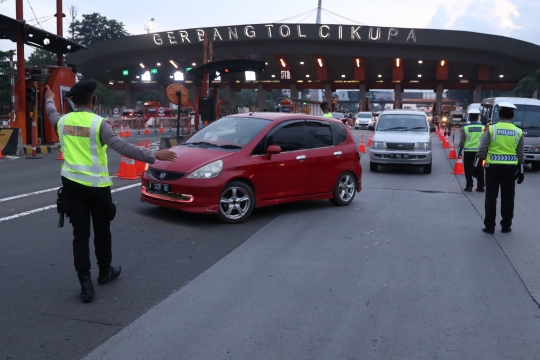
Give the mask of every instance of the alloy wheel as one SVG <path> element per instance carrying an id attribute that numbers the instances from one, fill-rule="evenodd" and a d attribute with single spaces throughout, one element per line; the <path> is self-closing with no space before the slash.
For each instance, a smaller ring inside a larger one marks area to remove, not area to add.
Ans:
<path id="1" fill-rule="evenodd" d="M 338 186 L 338 190 L 339 196 L 342 201 L 347 202 L 351 200 L 354 196 L 356 188 L 353 176 L 348 174 L 346 174 L 341 178 Z"/>
<path id="2" fill-rule="evenodd" d="M 240 219 L 246 215 L 250 209 L 251 201 L 250 194 L 246 190 L 241 187 L 237 186 L 232 186 L 222 193 L 220 201 L 220 211 L 225 217 L 229 219 L 234 220 Z"/>

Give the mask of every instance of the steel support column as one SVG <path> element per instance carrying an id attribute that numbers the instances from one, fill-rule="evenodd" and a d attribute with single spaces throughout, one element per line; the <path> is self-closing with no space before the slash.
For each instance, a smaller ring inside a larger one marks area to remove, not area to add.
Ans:
<path id="1" fill-rule="evenodd" d="M 402 89 L 401 84 L 395 84 L 394 91 L 394 109 L 401 109 L 402 107 Z"/>
<path id="2" fill-rule="evenodd" d="M 475 87 L 473 98 L 473 102 L 476 103 L 480 103 L 482 100 L 482 86 L 481 84 L 477 84 Z"/>
<path id="3" fill-rule="evenodd" d="M 27 143 L 27 124 L 26 117 L 27 105 L 25 93 L 26 92 L 25 85 L 26 82 L 25 77 L 24 43 L 23 30 L 23 25 L 17 25 L 17 47 L 16 51 L 17 59 L 17 87 L 16 91 L 17 95 L 17 106 L 16 124 L 15 126 L 21 129 L 23 145 Z M 16 0 L 16 20 L 24 20 L 23 15 L 23 0 Z"/>
<path id="4" fill-rule="evenodd" d="M 442 116 L 442 112 L 443 92 L 443 85 L 441 84 L 437 84 L 436 91 L 436 100 L 434 112 L 434 116 L 436 113 L 437 115 Z"/>
<path id="5" fill-rule="evenodd" d="M 262 112 L 266 107 L 266 91 L 261 84 L 258 87 L 258 103 L 257 101 L 258 106 L 257 111 Z"/>
<path id="6" fill-rule="evenodd" d="M 291 93 L 291 98 L 299 98 L 299 92 L 295 84 L 292 84 L 290 89 Z"/>
<path id="7" fill-rule="evenodd" d="M 359 107 L 358 111 L 369 111 L 369 109 L 367 109 L 367 100 L 366 96 L 367 94 L 366 89 L 366 85 L 364 84 L 360 84 L 359 91 Z"/>

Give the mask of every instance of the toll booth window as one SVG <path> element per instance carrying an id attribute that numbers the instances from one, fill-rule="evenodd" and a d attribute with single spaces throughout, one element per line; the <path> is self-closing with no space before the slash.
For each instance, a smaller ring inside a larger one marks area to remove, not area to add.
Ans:
<path id="1" fill-rule="evenodd" d="M 310 122 L 312 121 L 306 123 L 307 137 L 307 148 L 309 149 L 327 147 L 333 146 L 334 142 L 333 139 L 332 132 L 328 123 L 316 122 Z"/>
<path id="2" fill-rule="evenodd" d="M 148 114 L 155 114 L 157 113 L 157 109 L 148 109 Z"/>
<path id="3" fill-rule="evenodd" d="M 348 139 L 347 132 L 344 126 L 340 124 L 335 123 L 331 123 L 331 128 L 335 145 L 338 145 L 344 142 Z"/>
<path id="4" fill-rule="evenodd" d="M 281 146 L 282 152 L 295 151 L 304 149 L 304 123 L 302 122 L 300 123 L 294 123 L 286 126 L 280 129 L 267 138 L 267 146 L 274 145 Z"/>

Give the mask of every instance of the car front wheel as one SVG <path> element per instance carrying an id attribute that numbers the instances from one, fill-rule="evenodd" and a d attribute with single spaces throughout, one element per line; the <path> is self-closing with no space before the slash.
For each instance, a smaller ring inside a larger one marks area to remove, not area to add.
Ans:
<path id="1" fill-rule="evenodd" d="M 424 165 L 423 169 L 423 173 L 426 174 L 431 174 L 432 170 L 432 164 L 431 161 L 428 165 Z"/>
<path id="2" fill-rule="evenodd" d="M 531 166 L 533 171 L 538 172 L 536 171 L 540 171 L 540 162 L 531 162 Z"/>
<path id="3" fill-rule="evenodd" d="M 255 206 L 255 198 L 253 190 L 246 184 L 240 181 L 233 181 L 225 186 L 222 191 L 219 200 L 218 218 L 223 222 L 233 224 L 242 222 L 250 216 Z"/>
<path id="4" fill-rule="evenodd" d="M 377 172 L 378 170 L 378 164 L 376 163 L 370 162 L 370 171 L 373 172 Z"/>
<path id="5" fill-rule="evenodd" d="M 345 206 L 350 204 L 354 198 L 356 193 L 357 186 L 356 179 L 353 174 L 349 172 L 344 172 L 338 179 L 334 188 L 333 197 L 330 201 L 337 206 Z"/>

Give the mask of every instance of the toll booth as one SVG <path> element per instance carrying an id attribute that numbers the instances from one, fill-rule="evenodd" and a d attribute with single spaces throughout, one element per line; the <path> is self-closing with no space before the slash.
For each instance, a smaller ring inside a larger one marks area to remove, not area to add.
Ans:
<path id="1" fill-rule="evenodd" d="M 57 143 L 59 140 L 56 129 L 51 126 L 45 110 L 44 94 L 48 85 L 51 90 L 55 95 L 55 101 L 58 113 L 65 114 L 73 110 L 72 104 L 65 97 L 67 93 L 76 82 L 75 72 L 70 67 L 34 67 L 25 69 L 25 75 L 26 101 L 27 105 L 25 121 L 18 120 L 13 123 L 11 127 L 20 128 L 22 133 L 22 140 L 23 144 L 27 144 L 31 142 L 32 136 L 32 122 L 34 118 L 37 119 L 37 135 L 38 143 L 45 144 Z M 39 105 L 37 105 L 38 113 L 34 115 L 35 99 Z M 37 82 L 37 94 L 34 87 Z"/>

